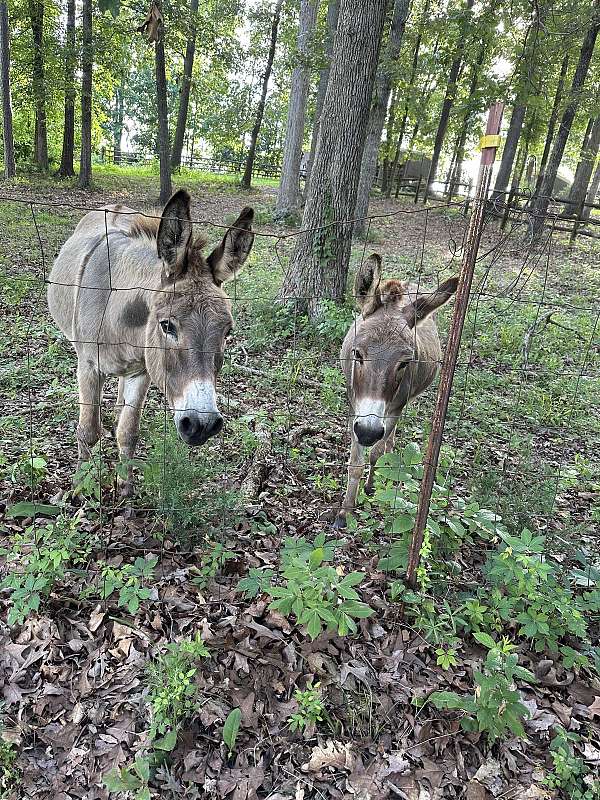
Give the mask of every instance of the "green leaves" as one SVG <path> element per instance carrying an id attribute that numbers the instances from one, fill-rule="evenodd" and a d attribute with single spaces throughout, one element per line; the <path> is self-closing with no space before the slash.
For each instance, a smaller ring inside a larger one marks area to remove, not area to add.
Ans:
<path id="1" fill-rule="evenodd" d="M 327 540 L 325 534 L 319 534 L 312 544 L 303 538 L 295 539 L 291 537 L 286 538 L 281 556 L 280 585 L 272 584 L 273 570 L 251 570 L 248 576 L 240 581 L 237 587 L 249 597 L 255 596 L 260 591 L 266 591 L 272 599 L 269 607 L 288 617 L 294 615 L 298 625 L 302 626 L 311 639 L 317 638 L 324 629 L 335 630 L 340 635 L 357 632 L 356 620 L 370 616 L 374 612 L 368 605 L 362 602 L 355 588 L 361 584 L 365 577 L 364 573 L 355 571 L 344 576 L 329 563 L 340 540 Z"/>
<path id="2" fill-rule="evenodd" d="M 478 730 L 487 734 L 491 741 L 503 736 L 507 729 L 516 736 L 524 736 L 524 730 L 521 720 L 529 715 L 528 709 L 520 702 L 520 696 L 514 685 L 514 679 L 518 678 L 525 682 L 531 683 L 536 680 L 530 671 L 518 666 L 516 653 L 506 653 L 513 647 L 506 639 L 499 645 L 486 634 L 479 633 L 474 636 L 485 646 L 491 648 L 487 655 L 483 670 L 473 672 L 476 688 L 474 694 L 466 697 L 453 692 L 434 692 L 429 699 L 439 709 L 461 710 L 468 716 L 461 718 L 461 725 L 467 730 Z"/>
<path id="3" fill-rule="evenodd" d="M 234 708 L 228 715 L 224 724 L 222 734 L 223 740 L 227 746 L 230 754 L 233 752 L 240 726 L 241 720 L 241 712 L 240 708 Z"/>
<path id="4" fill-rule="evenodd" d="M 60 506 L 23 501 L 7 507 L 6 516 L 9 518 L 25 518 L 29 517 L 33 518 L 38 516 L 47 517 L 56 517 L 61 511 Z"/>

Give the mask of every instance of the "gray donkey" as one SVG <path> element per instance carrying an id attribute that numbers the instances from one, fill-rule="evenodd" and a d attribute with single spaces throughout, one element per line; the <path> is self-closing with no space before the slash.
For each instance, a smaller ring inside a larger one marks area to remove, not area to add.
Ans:
<path id="1" fill-rule="evenodd" d="M 346 527 L 346 515 L 354 509 L 365 462 L 365 448 L 370 447 L 370 469 L 364 491 L 372 494 L 376 462 L 383 453 L 392 452 L 396 426 L 401 412 L 408 402 L 426 389 L 437 375 L 442 350 L 433 313 L 448 301 L 458 287 L 458 277 L 449 278 L 433 293 L 419 294 L 417 286 L 392 279 L 381 282 L 381 257 L 374 253 L 362 264 L 356 275 L 354 293 L 361 313 L 354 321 L 343 342 L 340 356 L 349 399 L 352 442 L 348 470 L 348 482 L 345 496 L 334 525 L 338 529 Z"/>
<path id="2" fill-rule="evenodd" d="M 127 478 L 119 480 L 124 496 L 132 492 L 132 460 L 139 436 L 139 423 L 150 382 L 163 391 L 181 439 L 190 446 L 203 444 L 222 429 L 223 420 L 216 403 L 215 382 L 223 362 L 225 341 L 233 326 L 230 302 L 221 285 L 235 276 L 247 258 L 255 238 L 251 230 L 254 210 L 245 207 L 217 248 L 206 257 L 201 253 L 207 241 L 199 236 L 194 242 L 188 192 L 180 190 L 168 201 L 160 218 L 145 216 L 118 204 L 85 215 L 60 251 L 49 276 L 48 302 L 53 318 L 77 352 L 80 414 L 77 432 L 80 464 L 90 458 L 90 451 L 101 435 L 100 407 L 103 385 L 108 376 L 119 376 L 116 437 L 121 458 L 129 462 Z"/>

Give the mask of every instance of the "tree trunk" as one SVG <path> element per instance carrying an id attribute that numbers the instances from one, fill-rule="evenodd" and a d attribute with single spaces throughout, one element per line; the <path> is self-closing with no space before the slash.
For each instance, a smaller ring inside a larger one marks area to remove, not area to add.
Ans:
<path id="1" fill-rule="evenodd" d="M 455 100 L 458 80 L 462 67 L 466 35 L 471 14 L 471 10 L 474 4 L 474 0 L 466 0 L 465 15 L 459 34 L 459 38 L 452 62 L 445 94 L 435 139 L 428 178 L 426 183 L 423 202 L 427 201 L 429 191 L 435 179 L 437 171 L 442 148 L 450 117 L 451 110 Z"/>
<path id="2" fill-rule="evenodd" d="M 596 168 L 587 194 L 586 201 L 587 204 L 594 204 L 600 188 L 600 161 L 596 166 Z M 585 219 L 589 219 L 591 212 L 591 208 L 587 206 L 583 208 L 582 217 Z"/>
<path id="3" fill-rule="evenodd" d="M 589 69 L 600 25 L 600 0 L 595 0 L 592 12 L 592 20 L 581 47 L 577 66 L 573 78 L 568 102 L 563 112 L 556 138 L 544 177 L 540 188 L 540 192 L 533 205 L 533 240 L 538 240 L 542 233 L 546 215 L 558 171 L 576 113 L 580 102 L 582 91 Z"/>
<path id="4" fill-rule="evenodd" d="M 380 186 L 382 194 L 387 194 L 389 182 L 391 161 L 392 143 L 393 132 L 395 123 L 398 95 L 397 89 L 395 87 L 393 90 L 388 112 L 388 119 L 385 127 L 386 133 L 385 141 L 383 147 L 382 170 L 381 181 Z"/>
<path id="5" fill-rule="evenodd" d="M 92 168 L 92 83 L 93 61 L 92 14 L 92 0 L 83 0 L 82 13 L 82 78 L 81 101 L 81 141 L 80 164 L 78 183 L 79 188 L 88 188 L 91 182 Z"/>
<path id="6" fill-rule="evenodd" d="M 0 0 L 0 64 L 3 110 L 3 133 L 4 155 L 4 175 L 7 180 L 16 176 L 11 98 L 10 79 L 10 46 L 8 12 L 6 0 Z"/>
<path id="7" fill-rule="evenodd" d="M 124 123 L 124 79 L 120 86 L 115 87 L 115 105 L 112 122 L 113 144 L 113 162 L 116 164 L 121 162 L 121 146 Z"/>
<path id="8" fill-rule="evenodd" d="M 569 202 L 564 205 L 563 213 L 564 217 L 579 214 L 578 206 L 585 201 L 590 181 L 600 146 L 600 116 L 592 120 L 592 125 L 588 135 L 584 140 L 579 162 L 577 166 L 573 182 L 568 197 Z"/>
<path id="9" fill-rule="evenodd" d="M 266 67 L 263 77 L 261 95 L 257 109 L 254 125 L 251 134 L 250 144 L 246 160 L 244 172 L 240 185 L 243 189 L 249 189 L 251 185 L 253 167 L 255 156 L 258 137 L 262 124 L 267 95 L 268 85 L 272 69 L 275 53 L 278 30 L 283 0 L 277 0 L 272 20 L 270 40 L 270 47 Z"/>
<path id="10" fill-rule="evenodd" d="M 319 133 L 321 116 L 330 73 L 331 60 L 333 52 L 334 42 L 338 21 L 340 0 L 329 0 L 327 18 L 327 34 L 325 44 L 325 66 L 321 69 L 315 104 L 314 120 L 311 141 L 311 147 L 306 169 L 305 186 L 305 196 L 308 196 L 310 180 Z"/>
<path id="11" fill-rule="evenodd" d="M 33 81 L 32 85 L 35 107 L 35 126 L 34 159 L 42 171 L 48 171 L 48 156 L 46 110 L 45 73 L 43 39 L 44 7 L 43 0 L 29 0 L 29 10 L 33 39 Z"/>
<path id="12" fill-rule="evenodd" d="M 74 164 L 75 112 L 75 75 L 76 61 L 75 38 L 75 0 L 67 0 L 67 16 L 65 50 L 64 125 L 61 161 L 58 173 L 60 177 L 70 177 L 75 175 Z"/>
<path id="13" fill-rule="evenodd" d="M 363 237 L 368 227 L 367 219 L 369 204 L 369 198 L 376 172 L 379 149 L 392 87 L 393 76 L 392 71 L 399 54 L 410 7 L 410 0 L 395 0 L 387 48 L 379 66 L 375 86 L 375 91 L 371 108 L 366 140 L 362 158 L 355 212 L 356 221 L 353 234 Z"/>
<path id="14" fill-rule="evenodd" d="M 190 30 L 185 53 L 177 121 L 171 156 L 171 168 L 175 169 L 180 166 L 188 113 L 197 33 L 197 24 L 198 0 L 190 0 Z"/>
<path id="15" fill-rule="evenodd" d="M 415 81 L 418 65 L 419 54 L 423 33 L 428 17 L 430 0 L 426 0 L 423 10 L 416 39 L 413 55 L 410 75 L 406 93 L 406 98 L 403 115 L 397 137 L 397 142 L 393 161 L 391 165 L 386 196 L 390 197 L 393 184 L 397 169 L 400 156 L 409 113 L 409 97 Z M 434 48 L 434 53 L 437 52 L 439 37 Z"/>
<path id="16" fill-rule="evenodd" d="M 159 200 L 161 204 L 166 203 L 172 193 L 172 189 L 170 165 L 170 148 L 168 122 L 167 87 L 165 61 L 164 38 L 164 25 L 161 21 L 158 30 L 158 37 L 155 43 L 155 62 L 156 92 L 158 127 L 158 140 L 160 175 L 160 191 Z"/>
<path id="17" fill-rule="evenodd" d="M 369 113 L 386 13 L 387 0 L 342 0 L 329 81 L 323 109 L 322 122 L 311 180 L 311 186 L 304 212 L 302 227 L 305 232 L 297 239 L 280 295 L 283 300 L 296 300 L 298 310 L 308 310 L 313 318 L 320 316 L 323 299 L 339 301 L 344 299 L 351 246 L 352 219 L 355 208 L 360 166 L 369 120 Z"/>
<path id="18" fill-rule="evenodd" d="M 537 177 L 533 195 L 538 195 L 544 175 L 553 138 L 563 93 L 564 83 L 568 68 L 570 52 L 567 52 L 563 59 L 555 96 L 551 113 L 548 124 L 547 133 L 543 153 L 541 158 Z"/>
<path id="19" fill-rule="evenodd" d="M 300 172 L 304 134 L 306 110 L 310 80 L 310 61 L 311 43 L 315 26 L 319 0 L 302 0 L 300 8 L 299 24 L 297 40 L 297 64 L 292 72 L 281 177 L 275 213 L 276 218 L 283 219 L 295 213 L 300 205 Z"/>
<path id="20" fill-rule="evenodd" d="M 522 104 L 514 106 L 506 137 L 500 165 L 497 175 L 493 194 L 492 198 L 500 197 L 506 192 L 512 171 L 527 109 L 526 105 Z"/>

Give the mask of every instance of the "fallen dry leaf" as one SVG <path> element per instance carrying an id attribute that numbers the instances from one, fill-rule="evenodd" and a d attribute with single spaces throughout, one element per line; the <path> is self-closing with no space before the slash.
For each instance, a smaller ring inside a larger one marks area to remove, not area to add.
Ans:
<path id="1" fill-rule="evenodd" d="M 328 740 L 324 746 L 318 745 L 313 748 L 309 761 L 302 765 L 301 769 L 306 772 L 317 772 L 326 767 L 333 767 L 350 771 L 352 770 L 356 759 L 350 743 L 345 744 Z"/>

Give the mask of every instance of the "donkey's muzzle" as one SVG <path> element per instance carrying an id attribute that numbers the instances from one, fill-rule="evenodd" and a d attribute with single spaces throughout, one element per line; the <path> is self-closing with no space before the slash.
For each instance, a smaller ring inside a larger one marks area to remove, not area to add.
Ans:
<path id="1" fill-rule="evenodd" d="M 372 421 L 367 418 L 363 420 L 361 419 L 355 421 L 354 426 L 354 432 L 360 445 L 367 447 L 371 446 L 383 438 L 385 430 L 384 426 L 379 419 Z"/>
<path id="2" fill-rule="evenodd" d="M 218 413 L 204 413 L 200 414 L 192 411 L 188 411 L 179 418 L 177 422 L 177 426 L 178 432 L 182 440 L 189 446 L 198 446 L 203 444 L 210 438 L 220 433 L 223 427 L 223 417 Z"/>

